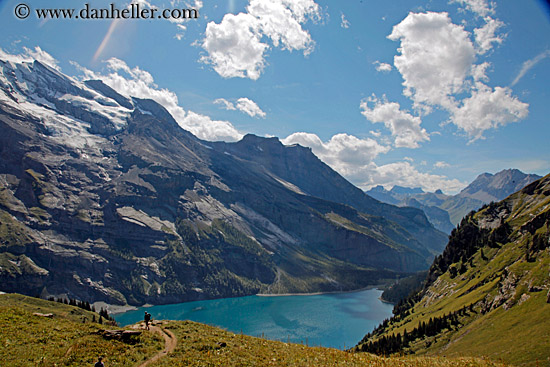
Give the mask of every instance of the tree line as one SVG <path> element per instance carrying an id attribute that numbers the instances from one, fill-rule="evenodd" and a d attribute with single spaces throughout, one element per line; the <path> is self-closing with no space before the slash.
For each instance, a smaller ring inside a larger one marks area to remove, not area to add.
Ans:
<path id="1" fill-rule="evenodd" d="M 402 335 L 399 333 L 387 336 L 383 335 L 374 341 L 367 341 L 371 338 L 382 333 L 391 321 L 387 319 L 371 333 L 367 334 L 356 349 L 356 351 L 367 352 L 379 355 L 388 355 L 396 353 L 403 352 L 405 348 L 409 347 L 410 343 L 422 338 L 435 336 L 447 329 L 458 328 L 460 324 L 459 316 L 464 316 L 471 312 L 475 312 L 473 308 L 474 304 L 470 304 L 469 306 L 465 306 L 459 310 L 454 312 L 450 312 L 439 317 L 432 317 L 426 322 L 422 321 L 413 330 L 409 332 L 405 329 Z"/>
<path id="2" fill-rule="evenodd" d="M 61 303 L 72 306 L 78 307 L 87 311 L 93 312 L 99 314 L 99 319 L 97 319 L 97 323 L 103 324 L 104 320 L 109 324 L 113 325 L 117 325 L 116 320 L 110 315 L 106 309 L 102 308 L 97 312 L 94 306 L 87 301 L 83 301 L 74 299 L 66 298 L 61 297 L 56 299 L 56 298 L 52 296 L 48 298 L 48 301 Z M 94 314 L 93 317 L 92 322 L 96 322 L 96 317 Z"/>

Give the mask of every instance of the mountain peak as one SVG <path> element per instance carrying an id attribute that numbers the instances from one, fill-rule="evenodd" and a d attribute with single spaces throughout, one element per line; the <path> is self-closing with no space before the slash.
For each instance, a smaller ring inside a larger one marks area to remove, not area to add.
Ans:
<path id="1" fill-rule="evenodd" d="M 401 194 L 417 194 L 424 193 L 424 192 L 421 187 L 414 188 L 404 187 L 396 185 L 390 190 L 390 191 L 394 193 Z"/>
<path id="2" fill-rule="evenodd" d="M 539 179 L 542 177 L 534 174 L 526 174 L 517 169 L 506 169 L 495 173 L 497 174 L 485 173 L 481 174 L 469 185 L 460 192 L 458 196 L 463 197 L 467 197 L 479 200 L 485 202 L 497 201 L 515 192 L 534 181 Z"/>

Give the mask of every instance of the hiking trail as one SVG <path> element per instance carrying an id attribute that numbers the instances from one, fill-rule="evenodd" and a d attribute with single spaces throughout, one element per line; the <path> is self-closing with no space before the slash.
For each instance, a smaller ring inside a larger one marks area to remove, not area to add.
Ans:
<path id="1" fill-rule="evenodd" d="M 149 359 L 140 364 L 138 367 L 143 367 L 147 366 L 151 363 L 155 362 L 172 352 L 173 352 L 177 345 L 177 337 L 169 330 L 164 329 L 160 326 L 155 325 L 162 325 L 162 322 L 153 322 L 150 327 L 150 331 L 156 333 L 160 335 L 164 338 L 165 344 L 164 349 Z M 145 323 L 135 325 L 135 328 L 145 328 Z"/>

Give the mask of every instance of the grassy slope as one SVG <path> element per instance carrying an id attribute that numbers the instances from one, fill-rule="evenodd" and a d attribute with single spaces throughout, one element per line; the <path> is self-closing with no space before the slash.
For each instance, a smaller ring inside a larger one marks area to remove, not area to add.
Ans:
<path id="1" fill-rule="evenodd" d="M 93 333 L 106 326 L 88 322 L 83 323 L 84 317 L 91 321 L 92 313 L 71 306 L 17 295 L 0 295 L 0 322 L 2 326 L 0 334 L 0 361 L 7 366 L 74 366 L 93 365 L 98 355 L 104 355 L 106 366 L 134 366 L 154 355 L 164 347 L 159 337 L 150 333 L 143 333 L 135 344 L 127 344 L 117 341 L 104 339 Z M 472 358 L 406 357 L 384 358 L 364 353 L 359 354 L 349 353 L 333 349 L 309 347 L 302 345 L 270 341 L 264 339 L 235 334 L 214 327 L 187 321 L 171 321 L 165 323 L 163 327 L 172 331 L 179 341 L 174 353 L 149 366 L 340 366 L 406 367 L 410 366 L 427 367 L 478 367 L 501 366 L 501 364 Z M 54 313 L 53 319 L 33 315 L 34 312 Z"/>
<path id="2" fill-rule="evenodd" d="M 439 317 L 475 303 L 474 309 L 459 317 L 460 326 L 444 330 L 436 336 L 417 339 L 404 351 L 422 355 L 466 356 L 486 357 L 522 366 L 550 366 L 550 304 L 546 302 L 550 284 L 550 251 L 548 247 L 526 257 L 536 235 L 548 235 L 549 229 L 548 220 L 533 233 L 521 227 L 534 218 L 547 216 L 550 211 L 549 175 L 541 186 L 541 190 L 532 193 L 519 192 L 506 200 L 511 211 L 506 221 L 513 229 L 507 240 L 496 248 L 488 246 L 482 247 L 465 263 L 467 269 L 464 273 L 453 278 L 448 271 L 440 276 L 429 288 L 420 302 L 416 303 L 409 316 L 397 322 L 391 323 L 385 335 L 401 333 L 411 330 L 432 317 Z M 487 303 L 504 294 L 503 304 L 497 307 L 487 307 Z M 473 216 L 479 221 L 485 220 L 491 215 L 486 208 Z M 453 266 L 459 269 L 460 261 Z"/>
<path id="3" fill-rule="evenodd" d="M 97 356 L 102 355 L 107 356 L 108 366 L 134 366 L 137 361 L 141 361 L 153 355 L 163 347 L 163 343 L 156 335 L 148 334 L 141 336 L 140 341 L 133 345 L 111 340 L 109 341 L 98 335 L 92 334 L 100 329 L 112 328 L 113 327 L 91 322 L 94 314 L 76 307 L 14 294 L 0 295 L 0 352 L 1 366 L 76 366 L 93 365 L 97 360 Z M 34 316 L 35 312 L 46 314 L 53 313 L 53 318 Z M 100 318 L 95 314 L 96 319 Z"/>

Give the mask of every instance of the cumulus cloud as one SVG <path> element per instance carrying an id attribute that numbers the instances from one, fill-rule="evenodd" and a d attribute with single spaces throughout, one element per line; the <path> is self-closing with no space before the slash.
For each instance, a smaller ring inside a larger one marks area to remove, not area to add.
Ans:
<path id="1" fill-rule="evenodd" d="M 377 71 L 382 72 L 388 72 L 392 70 L 392 66 L 390 64 L 377 61 L 376 61 L 372 64 L 376 65 L 375 67 Z"/>
<path id="2" fill-rule="evenodd" d="M 452 122 L 464 130 L 475 140 L 483 138 L 482 134 L 486 130 L 497 127 L 526 118 L 528 114 L 528 104 L 522 102 L 511 95 L 511 89 L 504 87 L 499 87 L 491 88 L 479 83 L 477 89 L 473 91 L 471 97 L 464 99 L 461 105 L 452 112 Z"/>
<path id="3" fill-rule="evenodd" d="M 62 71 L 58 64 L 58 60 L 56 60 L 52 55 L 41 49 L 38 45 L 33 49 L 23 47 L 23 53 L 15 55 L 7 53 L 0 48 L 0 57 L 1 59 L 17 63 L 26 62 L 33 62 L 35 59 L 59 71 Z"/>
<path id="4" fill-rule="evenodd" d="M 476 56 L 487 52 L 494 43 L 502 43 L 502 36 L 496 36 L 496 30 L 502 26 L 501 22 L 490 17 L 492 7 L 484 1 L 458 1 L 481 16 L 485 16 L 486 25 L 473 31 L 478 46 L 477 51 L 468 32 L 461 26 L 453 24 L 447 13 L 411 13 L 401 22 L 395 26 L 388 38 L 400 42 L 399 54 L 394 57 L 394 65 L 403 77 L 404 95 L 412 99 L 415 109 L 429 114 L 435 106 L 450 113 L 450 121 L 469 135 L 472 141 L 483 138 L 483 132 L 527 117 L 528 105 L 513 97 L 511 89 L 499 87 L 491 88 L 485 84 L 489 79 L 486 72 L 490 65 L 487 61 L 476 65 Z"/>
<path id="5" fill-rule="evenodd" d="M 236 105 L 235 105 L 237 109 L 247 114 L 252 117 L 259 117 L 264 118 L 266 117 L 266 113 L 253 101 L 247 98 L 243 97 L 238 99 Z"/>
<path id="6" fill-rule="evenodd" d="M 527 72 L 537 64 L 546 58 L 550 58 L 550 50 L 546 50 L 535 57 L 524 62 L 520 71 L 511 84 L 511 86 L 513 86 L 519 82 L 524 76 Z"/>
<path id="7" fill-rule="evenodd" d="M 248 98 L 243 97 L 240 98 L 234 103 L 223 98 L 219 98 L 214 101 L 215 104 L 221 105 L 223 109 L 230 110 L 238 110 L 249 115 L 251 117 L 258 117 L 265 118 L 266 114 L 255 102 Z"/>
<path id="8" fill-rule="evenodd" d="M 266 64 L 264 52 L 271 47 L 268 43 L 262 42 L 263 38 L 270 40 L 274 47 L 278 47 L 284 50 L 303 50 L 304 55 L 311 53 L 315 44 L 308 32 L 301 27 L 307 19 L 320 17 L 320 10 L 318 5 L 312 0 L 250 0 L 246 13 L 232 14 L 226 14 L 220 23 L 209 22 L 202 43 L 202 48 L 208 53 L 199 60 L 211 65 L 218 74 L 225 78 L 235 77 L 248 78 L 255 80 L 259 78 Z"/>
<path id="9" fill-rule="evenodd" d="M 504 26 L 503 22 L 497 19 L 494 19 L 490 17 L 486 17 L 485 20 L 486 24 L 480 28 L 474 29 L 475 40 L 478 47 L 477 53 L 483 54 L 487 52 L 493 48 L 493 44 L 501 44 L 504 40 L 504 35 L 498 35 L 496 34 L 499 29 Z"/>
<path id="10" fill-rule="evenodd" d="M 429 140 L 429 136 L 425 129 L 421 128 L 421 119 L 401 109 L 399 104 L 395 102 L 389 102 L 385 100 L 380 100 L 374 96 L 360 102 L 361 113 L 370 121 L 374 123 L 384 123 L 386 127 L 390 130 L 395 139 L 394 144 L 397 147 L 418 148 L 420 142 Z"/>
<path id="11" fill-rule="evenodd" d="M 451 179 L 442 175 L 436 175 L 418 171 L 409 161 L 392 163 L 380 166 L 373 165 L 368 173 L 363 175 L 363 182 L 357 185 L 363 189 L 367 190 L 376 185 L 382 185 L 386 187 L 391 187 L 397 185 L 405 187 L 420 187 L 425 191 L 432 192 L 438 189 L 444 189 L 445 192 L 451 193 L 458 192 L 468 184 L 455 179 Z"/>
<path id="12" fill-rule="evenodd" d="M 458 191 L 467 185 L 455 179 L 449 179 L 445 176 L 419 172 L 411 163 L 413 159 L 407 158 L 403 161 L 379 166 L 373 161 L 377 156 L 388 152 L 390 148 L 379 144 L 374 139 L 362 139 L 346 134 L 336 134 L 328 141 L 324 142 L 315 134 L 301 132 L 293 134 L 281 141 L 286 145 L 297 144 L 308 147 L 324 162 L 362 189 L 367 190 L 376 185 L 383 185 L 388 187 L 396 185 L 411 187 L 421 187 L 427 191 L 433 191 L 444 187 L 446 191 L 453 192 Z"/>
<path id="13" fill-rule="evenodd" d="M 236 110 L 236 109 L 235 105 L 231 102 L 223 98 L 219 98 L 213 101 L 214 104 L 218 104 L 222 106 L 222 108 L 226 109 L 227 110 Z"/>
<path id="14" fill-rule="evenodd" d="M 475 58 L 475 50 L 468 33 L 462 26 L 453 24 L 447 13 L 427 12 L 429 13 L 411 13 L 400 23 L 394 26 L 392 32 L 387 38 L 401 42 L 400 55 L 394 56 L 394 64 L 403 77 L 404 94 L 412 98 L 417 106 L 426 108 L 432 105 L 438 105 L 448 108 L 454 104 L 452 95 L 463 91 L 465 79 L 469 74 Z"/>
<path id="15" fill-rule="evenodd" d="M 348 29 L 350 26 L 350 22 L 346 19 L 344 14 L 342 12 L 341 14 L 341 24 L 340 24 L 342 28 Z"/>
<path id="16" fill-rule="evenodd" d="M 301 132 L 297 132 L 282 140 L 283 144 L 289 145 L 294 144 L 298 144 L 311 148 L 314 154 L 318 156 L 321 160 L 346 177 L 352 176 L 358 171 L 369 165 L 379 154 L 388 152 L 390 148 L 386 146 L 383 146 L 373 139 L 360 139 L 354 136 L 342 133 L 335 135 L 328 141 L 324 143 L 316 134 Z"/>
<path id="17" fill-rule="evenodd" d="M 154 100 L 166 108 L 182 128 L 188 130 L 201 139 L 212 141 L 220 140 L 229 141 L 235 141 L 241 139 L 243 135 L 228 121 L 221 121 L 213 120 L 207 116 L 184 110 L 179 104 L 177 95 L 173 92 L 164 88 L 160 88 L 154 83 L 154 79 L 150 73 L 138 67 L 131 68 L 122 60 L 116 58 L 112 58 L 107 61 L 107 67 L 110 73 L 104 74 L 98 73 L 82 67 L 80 68 L 86 79 L 100 79 L 105 83 L 120 93 L 124 95 Z"/>
<path id="18" fill-rule="evenodd" d="M 246 77 L 255 80 L 259 78 L 265 66 L 264 52 L 269 46 L 265 43 L 261 43 L 261 35 L 258 31 L 259 26 L 257 21 L 251 14 L 240 13 L 236 15 L 230 14 L 226 14 L 220 24 L 209 22 L 206 29 L 205 37 L 202 44 L 203 49 L 207 51 L 208 55 L 200 58 L 202 62 L 211 64 L 216 72 L 221 76 L 225 78 L 238 77 L 244 78 Z"/>
<path id="19" fill-rule="evenodd" d="M 472 12 L 481 17 L 485 17 L 494 13 L 495 3 L 493 2 L 487 2 L 487 0 L 453 0 L 450 2 L 458 3 L 465 7 L 468 10 Z"/>

